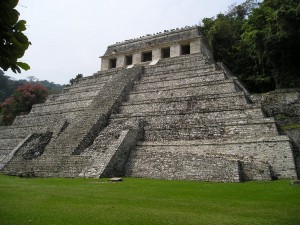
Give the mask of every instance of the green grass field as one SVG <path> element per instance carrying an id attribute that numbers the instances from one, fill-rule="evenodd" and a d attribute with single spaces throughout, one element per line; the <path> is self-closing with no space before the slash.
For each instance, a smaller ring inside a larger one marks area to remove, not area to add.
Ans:
<path id="1" fill-rule="evenodd" d="M 42 179 L 38 178 L 30 179 L 24 179 L 16 177 L 0 176 L 0 225 L 91 225 L 108 224 L 112 225 L 123 224 L 155 224 L 159 225 L 168 224 L 178 224 L 182 225 L 191 224 L 240 225 L 244 224 L 259 225 L 269 224 L 300 225 L 300 186 L 293 186 L 286 180 L 271 182 L 218 183 L 187 181 L 170 181 L 143 179 L 125 178 L 123 182 L 117 183 L 110 183 L 105 179 L 60 179 L 54 178 Z"/>

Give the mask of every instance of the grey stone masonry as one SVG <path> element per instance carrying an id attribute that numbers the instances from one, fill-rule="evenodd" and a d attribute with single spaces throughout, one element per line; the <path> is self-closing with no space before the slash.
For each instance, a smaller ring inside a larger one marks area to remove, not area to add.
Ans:
<path id="1" fill-rule="evenodd" d="M 45 103 L 34 106 L 29 114 L 17 117 L 12 126 L 0 128 L 0 168 L 2 172 L 11 175 L 49 177 L 105 177 L 126 176 L 165 179 L 181 179 L 227 182 L 238 182 L 252 180 L 265 180 L 287 178 L 297 179 L 295 163 L 295 155 L 288 137 L 279 133 L 273 117 L 266 117 L 266 110 L 262 110 L 260 102 L 251 100 L 249 93 L 224 65 L 217 64 L 213 61 L 211 52 L 197 27 L 185 27 L 110 45 L 102 57 L 101 70 L 92 76 L 79 79 L 75 84 L 67 87 L 60 93 L 49 97 Z"/>

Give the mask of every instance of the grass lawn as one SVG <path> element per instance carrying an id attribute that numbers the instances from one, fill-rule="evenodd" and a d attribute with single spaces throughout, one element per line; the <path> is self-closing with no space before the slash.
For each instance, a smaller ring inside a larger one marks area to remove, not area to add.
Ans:
<path id="1" fill-rule="evenodd" d="M 143 179 L 125 178 L 123 182 L 117 183 L 110 183 L 105 179 L 63 179 L 53 178 L 43 179 L 37 178 L 29 179 L 14 177 L 0 176 L 0 225 L 91 225 L 108 224 L 112 225 L 123 224 L 137 224 L 141 225 L 150 224 L 178 224 L 182 225 L 191 224 L 240 225 L 244 224 L 259 225 L 269 224 L 300 225 L 300 186 L 293 186 L 286 180 L 271 182 L 218 183 L 187 181 L 170 181 Z"/>

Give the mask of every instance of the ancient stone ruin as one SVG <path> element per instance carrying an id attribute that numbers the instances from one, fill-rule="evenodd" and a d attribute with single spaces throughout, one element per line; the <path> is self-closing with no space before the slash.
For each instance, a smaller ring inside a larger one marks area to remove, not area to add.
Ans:
<path id="1" fill-rule="evenodd" d="M 202 35 L 196 27 L 185 27 L 134 39 L 108 46 L 106 53 L 102 57 L 101 71 L 89 77 L 82 78 L 76 83 L 64 89 L 62 93 L 50 96 L 44 104 L 34 105 L 29 115 L 17 116 L 12 126 L 0 128 L 0 168 L 3 173 L 10 175 L 48 177 L 103 177 L 124 176 L 169 179 L 179 179 L 236 182 L 250 180 L 267 180 L 281 178 L 297 178 L 293 151 L 288 137 L 279 135 L 273 118 L 265 116 L 259 104 L 252 101 L 247 91 L 235 77 L 221 64 L 215 63 Z"/>

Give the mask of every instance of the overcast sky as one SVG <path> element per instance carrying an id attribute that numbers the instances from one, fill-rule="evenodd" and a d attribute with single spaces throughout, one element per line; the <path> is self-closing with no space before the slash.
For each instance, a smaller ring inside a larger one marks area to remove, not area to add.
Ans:
<path id="1" fill-rule="evenodd" d="M 9 70 L 4 73 L 7 75 L 19 79 L 24 79 L 28 76 L 34 76 L 40 80 L 45 80 L 61 84 L 66 84 L 79 73 L 85 76 L 89 76 L 100 70 L 100 61 L 99 56 L 103 55 L 108 45 L 125 40 L 159 32 L 170 29 L 196 25 L 205 17 L 212 17 L 221 12 L 226 12 L 229 6 L 234 3 L 240 4 L 245 0 L 110 0 L 20 0 L 17 9 L 20 13 L 20 19 L 27 20 L 27 30 L 24 32 L 32 43 L 24 56 L 20 61 L 24 61 L 31 66 L 30 70 L 16 75 Z"/>

